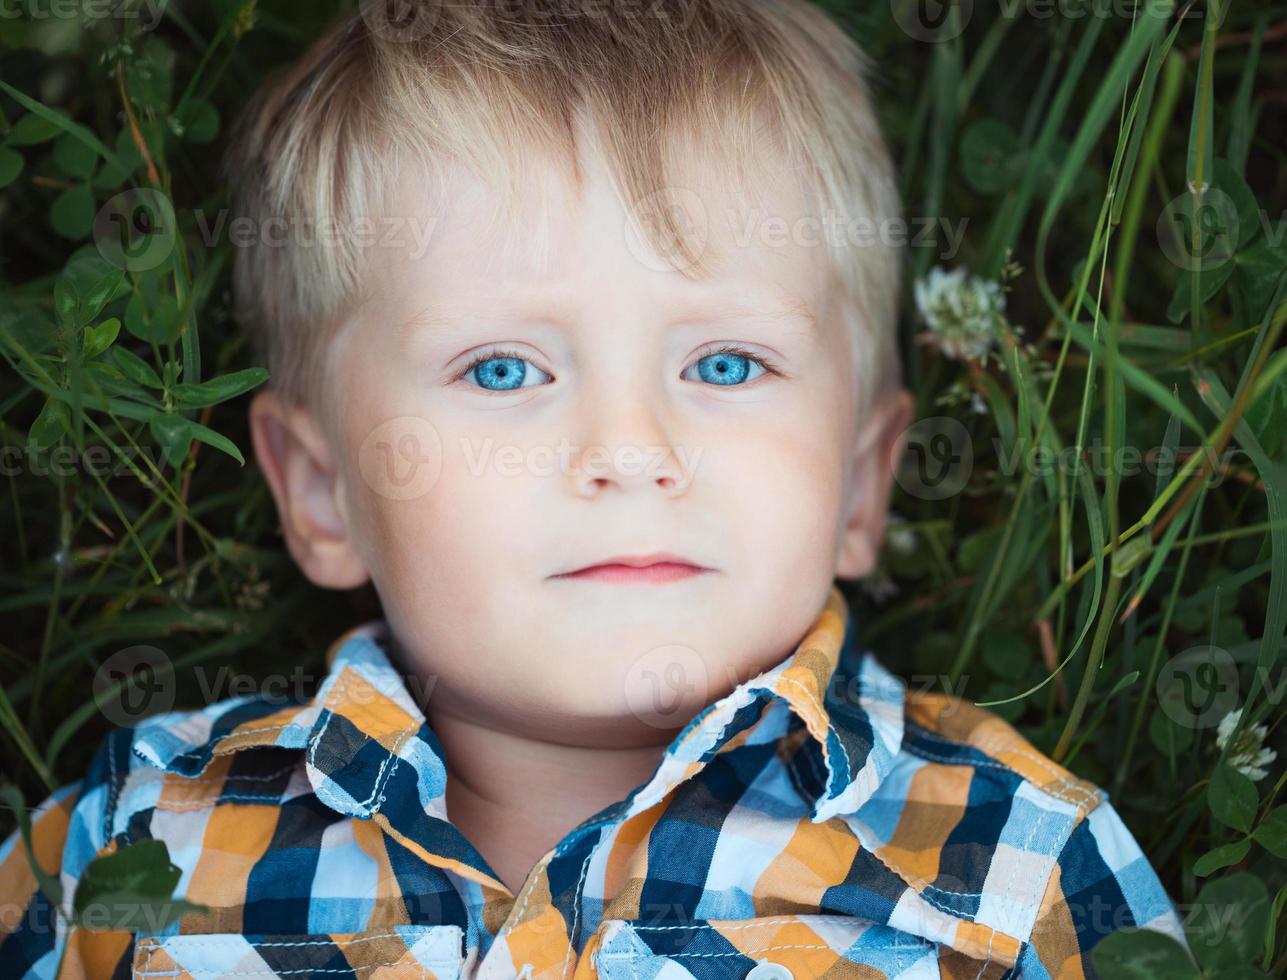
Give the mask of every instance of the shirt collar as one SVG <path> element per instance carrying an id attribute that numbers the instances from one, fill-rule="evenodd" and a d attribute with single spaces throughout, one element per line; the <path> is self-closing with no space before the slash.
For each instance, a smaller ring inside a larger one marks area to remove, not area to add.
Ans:
<path id="1" fill-rule="evenodd" d="M 773 704 L 786 748 L 785 761 L 795 785 L 810 806 L 810 819 L 817 823 L 858 810 L 886 777 L 902 744 L 905 684 L 856 644 L 856 624 L 840 591 L 833 583 L 821 612 L 797 647 L 777 665 L 748 680 L 698 713 L 670 743 L 651 778 L 625 799 L 583 823 L 564 839 L 570 848 L 581 831 L 642 812 L 699 771 L 720 752 L 755 739 Z M 143 720 L 136 733 L 135 753 L 157 767 L 187 775 L 199 774 L 212 759 L 258 746 L 306 750 L 308 777 L 321 802 L 340 812 L 367 819 L 380 809 L 393 770 L 404 764 L 414 768 L 422 812 L 445 821 L 446 766 L 442 748 L 387 654 L 388 624 L 378 618 L 346 631 L 326 651 L 328 672 L 313 699 L 272 710 L 254 696 L 219 702 L 197 712 L 169 712 Z"/>

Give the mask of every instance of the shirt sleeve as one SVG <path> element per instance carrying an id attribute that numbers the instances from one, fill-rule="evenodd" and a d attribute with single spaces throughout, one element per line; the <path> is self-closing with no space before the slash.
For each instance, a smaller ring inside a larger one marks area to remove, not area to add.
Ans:
<path id="1" fill-rule="evenodd" d="M 1140 846 L 1107 798 L 1082 818 L 1062 848 L 1043 895 L 1032 935 L 1019 955 L 1015 976 L 1024 980 L 1078 980 L 1100 976 L 1091 960 L 1094 947 L 1110 933 L 1127 926 L 1160 932 L 1176 940 L 1192 957 L 1178 912 Z"/>
<path id="2" fill-rule="evenodd" d="M 127 932 L 68 927 L 68 918 L 78 881 L 91 860 L 116 849 L 109 830 L 110 808 L 119 787 L 120 754 L 128 749 L 129 730 L 111 733 L 91 762 L 87 776 L 54 791 L 31 812 L 31 852 L 42 871 L 58 880 L 62 889 L 61 914 L 50 897 L 40 889 L 21 836 L 17 828 L 0 846 L 0 978 L 76 980 L 112 976 L 133 948 L 133 936 Z"/>

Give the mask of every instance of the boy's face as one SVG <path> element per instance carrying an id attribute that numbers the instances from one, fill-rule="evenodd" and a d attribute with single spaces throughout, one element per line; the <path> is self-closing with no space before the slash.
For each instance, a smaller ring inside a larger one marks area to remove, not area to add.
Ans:
<path id="1" fill-rule="evenodd" d="M 529 171 L 549 192 L 547 213 L 528 206 L 517 223 L 496 233 L 499 200 L 485 185 L 456 170 L 440 213 L 409 167 L 392 210 L 405 229 L 433 227 L 426 249 L 370 249 L 371 299 L 343 330 L 332 362 L 336 386 L 324 421 L 263 392 L 252 410 L 256 449 L 278 503 L 291 552 L 312 580 L 327 587 L 352 587 L 372 578 L 404 661 L 434 683 L 429 707 L 536 737 L 621 745 L 664 741 L 705 705 L 786 656 L 818 614 L 834 577 L 859 577 L 869 570 L 882 537 L 892 460 L 912 406 L 905 391 L 858 419 L 850 338 L 822 239 L 780 234 L 805 212 L 802 191 L 781 167 L 754 178 L 757 197 L 742 211 L 711 176 L 678 195 L 704 212 L 710 278 L 692 281 L 652 254 L 634 229 L 599 160 L 586 157 L 587 181 L 580 201 L 551 168 Z M 676 576 L 568 576 L 614 558 L 666 553 L 701 568 Z M 727 344 L 743 353 L 710 356 Z"/>

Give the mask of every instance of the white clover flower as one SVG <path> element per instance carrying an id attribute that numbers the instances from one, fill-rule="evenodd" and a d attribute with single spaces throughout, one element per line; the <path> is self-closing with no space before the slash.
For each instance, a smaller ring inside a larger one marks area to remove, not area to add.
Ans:
<path id="1" fill-rule="evenodd" d="M 907 520 L 903 515 L 892 512 L 888 515 L 885 536 L 886 540 L 890 548 L 902 555 L 909 555 L 916 551 L 918 538 L 916 531 L 907 525 Z"/>
<path id="2" fill-rule="evenodd" d="M 1004 321 L 1005 300 L 1000 283 L 968 275 L 963 266 L 949 270 L 936 266 L 914 283 L 914 295 L 918 310 L 928 329 L 926 341 L 938 347 L 946 356 L 960 360 L 983 358 L 998 341 Z"/>
<path id="3" fill-rule="evenodd" d="M 1266 767 L 1277 757 L 1276 751 L 1262 746 L 1267 733 L 1267 727 L 1264 723 L 1250 726 L 1241 732 L 1226 757 L 1228 764 L 1254 781 L 1259 781 L 1267 775 Z M 1241 717 L 1243 709 L 1239 708 L 1227 713 L 1218 724 L 1216 743 L 1218 749 L 1223 750 Z"/>

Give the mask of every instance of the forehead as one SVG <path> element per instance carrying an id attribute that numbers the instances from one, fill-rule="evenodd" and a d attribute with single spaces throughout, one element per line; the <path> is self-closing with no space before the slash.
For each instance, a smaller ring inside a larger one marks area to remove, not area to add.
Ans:
<path id="1" fill-rule="evenodd" d="M 485 180 L 460 164 L 448 164 L 436 180 L 414 166 L 403 166 L 387 191 L 392 219 L 418 226 L 421 244 L 414 252 L 400 251 L 382 261 L 377 272 L 391 291 L 410 289 L 429 302 L 501 305 L 518 297 L 574 298 L 592 290 L 637 289 L 673 299 L 733 296 L 786 313 L 794 309 L 818 315 L 831 287 L 833 266 L 803 183 L 779 152 L 767 144 L 753 161 L 692 154 L 671 165 L 663 189 L 631 205 L 602 157 L 582 143 L 578 146 L 579 185 L 562 163 L 534 150 L 520 173 Z M 687 249 L 674 239 L 669 228 L 681 234 Z"/>

